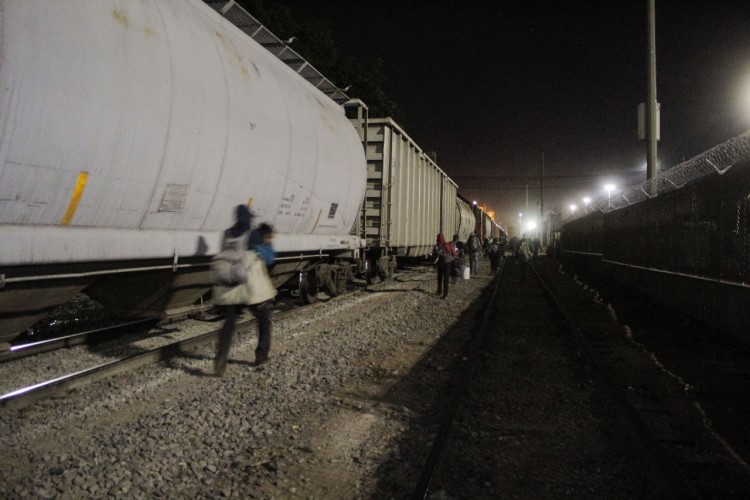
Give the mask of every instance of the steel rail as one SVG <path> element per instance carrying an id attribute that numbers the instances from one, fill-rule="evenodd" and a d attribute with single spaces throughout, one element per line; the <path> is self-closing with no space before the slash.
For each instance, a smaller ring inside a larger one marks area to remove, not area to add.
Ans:
<path id="1" fill-rule="evenodd" d="M 663 494 L 669 498 L 699 498 L 698 494 L 690 487 L 677 465 L 667 455 L 662 449 L 654 435 L 636 408 L 628 399 L 626 394 L 616 382 L 607 366 L 576 322 L 532 264 L 531 267 L 537 280 L 567 324 L 568 330 L 578 346 L 594 366 L 605 384 L 608 388 L 615 404 L 619 410 L 624 420 L 629 424 L 644 455 L 648 461 L 655 475 L 654 479 Z"/>
<path id="2" fill-rule="evenodd" d="M 37 401 L 54 396 L 59 396 L 72 389 L 121 373 L 152 363 L 165 360 L 175 356 L 187 350 L 195 348 L 217 338 L 219 330 L 210 332 L 134 355 L 80 371 L 10 392 L 0 396 L 0 408 L 9 409 L 17 409 Z M 237 325 L 237 327 L 243 326 L 249 322 L 244 322 Z"/>
<path id="3" fill-rule="evenodd" d="M 432 480 L 450 435 L 455 417 L 464 395 L 467 384 L 479 364 L 478 359 L 482 342 L 493 307 L 507 258 L 503 258 L 498 275 L 494 279 L 494 287 L 484 310 L 481 321 L 471 338 L 468 350 L 467 363 L 468 369 L 460 372 L 452 389 L 444 416 L 437 435 L 434 441 L 422 472 L 411 497 L 413 499 L 425 499 L 429 493 Z"/>
<path id="4" fill-rule="evenodd" d="M 0 409 L 17 409 L 50 397 L 62 395 L 72 389 L 86 385 L 93 382 L 149 364 L 166 360 L 175 357 L 188 350 L 195 349 L 218 339 L 219 328 L 212 331 L 153 349 L 148 351 L 110 362 L 13 391 L 0 396 Z M 354 291 L 341 294 L 328 300 L 314 303 L 275 313 L 276 318 L 288 318 L 298 314 L 302 314 L 312 308 L 325 307 L 328 303 L 350 295 Z M 245 327 L 255 323 L 255 318 L 235 324 L 235 328 Z"/>
<path id="5" fill-rule="evenodd" d="M 5 362 L 22 358 L 67 347 L 72 347 L 85 344 L 101 343 L 116 337 L 102 338 L 98 338 L 102 335 L 112 336 L 117 334 L 120 329 L 126 330 L 137 326 L 156 323 L 158 320 L 153 318 L 149 318 L 105 327 L 98 329 L 81 332 L 35 342 L 11 346 L 8 350 L 0 353 L 0 362 Z"/>

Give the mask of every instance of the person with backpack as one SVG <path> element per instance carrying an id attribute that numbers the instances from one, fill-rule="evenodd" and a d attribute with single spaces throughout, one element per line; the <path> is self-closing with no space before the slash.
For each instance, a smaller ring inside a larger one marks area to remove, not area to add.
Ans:
<path id="1" fill-rule="evenodd" d="M 499 240 L 498 238 L 494 238 L 487 244 L 486 252 L 490 260 L 491 269 L 491 273 L 493 276 L 496 275 L 499 269 L 499 266 L 501 259 L 502 252 Z"/>
<path id="2" fill-rule="evenodd" d="M 266 224 L 262 224 L 259 228 L 249 233 L 252 215 L 246 206 L 240 204 L 236 209 L 236 223 L 225 231 L 220 254 L 224 254 L 227 247 L 232 246 L 243 254 L 242 263 L 246 271 L 245 279 L 235 283 L 227 283 L 224 278 L 218 283 L 212 268 L 213 292 L 214 302 L 221 310 L 225 317 L 225 321 L 220 331 L 216 357 L 214 363 L 214 371 L 217 376 L 224 376 L 237 318 L 244 306 L 248 306 L 257 320 L 258 336 L 258 345 L 255 352 L 255 366 L 261 365 L 268 360 L 271 342 L 271 318 L 276 291 L 268 275 L 268 267 L 273 265 L 276 256 L 272 246 L 272 228 Z"/>
<path id="3" fill-rule="evenodd" d="M 437 235 L 436 242 L 431 255 L 431 260 L 436 267 L 437 271 L 437 295 L 442 296 L 443 299 L 446 299 L 448 294 L 451 268 L 451 265 L 457 253 L 454 247 L 450 242 L 446 242 L 444 235 L 441 233 Z"/>

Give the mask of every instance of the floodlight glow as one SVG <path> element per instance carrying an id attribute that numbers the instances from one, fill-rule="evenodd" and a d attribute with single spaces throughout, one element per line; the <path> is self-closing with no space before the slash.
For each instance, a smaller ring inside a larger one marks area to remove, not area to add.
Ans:
<path id="1" fill-rule="evenodd" d="M 613 184 L 608 184 L 604 186 L 608 193 L 608 204 L 611 208 L 611 192 L 617 187 Z"/>
<path id="2" fill-rule="evenodd" d="M 744 88 L 740 90 L 741 97 L 740 98 L 740 109 L 741 115 L 745 118 L 743 120 L 746 124 L 750 123 L 750 73 L 745 78 Z"/>
<path id="3" fill-rule="evenodd" d="M 535 221 L 529 221 L 527 224 L 527 231 L 532 231 L 536 229 L 537 225 Z"/>
<path id="4" fill-rule="evenodd" d="M 570 207 L 571 212 L 574 213 L 577 209 L 578 208 L 576 204 L 571 204 Z"/>
<path id="5" fill-rule="evenodd" d="M 584 197 L 582 201 L 588 206 L 591 201 L 591 198 L 589 197 Z"/>
<path id="6" fill-rule="evenodd" d="M 472 203 L 473 205 L 477 205 L 477 201 L 473 201 Z"/>

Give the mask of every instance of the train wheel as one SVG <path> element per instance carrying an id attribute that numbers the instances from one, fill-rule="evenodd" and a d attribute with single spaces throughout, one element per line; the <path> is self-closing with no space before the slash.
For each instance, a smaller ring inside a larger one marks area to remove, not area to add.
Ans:
<path id="1" fill-rule="evenodd" d="M 351 271 L 347 271 L 346 269 L 341 269 L 336 272 L 336 285 L 338 293 L 344 293 L 347 289 L 348 284 L 351 276 Z"/>
<path id="2" fill-rule="evenodd" d="M 317 301 L 318 291 L 317 279 L 315 270 L 308 271 L 303 271 L 299 273 L 299 280 L 298 287 L 300 299 L 303 304 L 311 304 Z"/>
<path id="3" fill-rule="evenodd" d="M 393 277 L 396 273 L 397 269 L 397 263 L 396 256 L 392 255 L 389 262 L 389 275 Z"/>
<path id="4" fill-rule="evenodd" d="M 385 257 L 381 257 L 378 262 L 378 271 L 381 282 L 385 281 L 391 277 L 390 266 L 390 260 L 387 256 Z"/>
<path id="5" fill-rule="evenodd" d="M 325 277 L 323 285 L 326 292 L 330 297 L 336 297 L 340 292 L 337 285 L 338 280 L 337 277 L 339 273 L 335 270 L 331 270 Z"/>

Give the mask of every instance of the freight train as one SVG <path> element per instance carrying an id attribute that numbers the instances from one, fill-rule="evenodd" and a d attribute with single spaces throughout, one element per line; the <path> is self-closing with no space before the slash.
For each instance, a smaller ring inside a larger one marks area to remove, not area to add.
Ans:
<path id="1" fill-rule="evenodd" d="M 366 104 L 349 98 L 232 1 L 166 0 L 136 2 L 123 0 L 48 2 L 28 0 L 1 2 L 0 109 L 0 340 L 7 342 L 81 290 L 118 314 L 164 317 L 190 309 L 209 292 L 208 263 L 220 246 L 223 230 L 231 225 L 234 206 L 246 203 L 258 221 L 274 226 L 279 257 L 272 277 L 276 285 L 294 286 L 304 301 L 314 301 L 320 288 L 335 296 L 354 270 L 384 279 L 394 272 L 397 258 L 428 254 L 438 232 L 463 235 L 478 227 L 476 212 L 457 196 L 457 185 L 390 119 L 369 119 Z"/>

